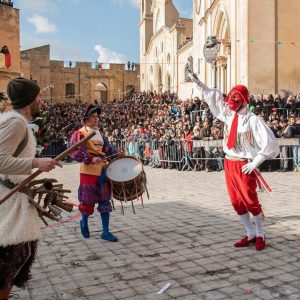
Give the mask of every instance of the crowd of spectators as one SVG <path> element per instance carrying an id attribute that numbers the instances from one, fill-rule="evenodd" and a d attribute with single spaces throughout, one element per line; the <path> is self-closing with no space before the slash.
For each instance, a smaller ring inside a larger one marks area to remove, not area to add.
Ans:
<path id="1" fill-rule="evenodd" d="M 223 169 L 223 160 L 224 154 L 221 146 L 203 147 L 192 141 L 202 140 L 209 141 L 223 139 L 223 124 L 213 117 L 206 103 L 197 97 L 181 101 L 175 94 L 167 93 L 157 94 L 153 92 L 144 92 L 139 94 L 135 93 L 121 100 L 115 100 L 109 103 L 94 103 L 102 108 L 99 127 L 115 147 L 125 147 L 128 153 L 137 157 L 150 166 L 160 168 L 176 168 L 180 170 L 205 170 L 210 171 Z M 266 95 L 251 96 L 250 109 L 264 119 L 278 138 L 290 138 L 300 135 L 300 95 L 283 98 L 278 96 Z M 80 118 L 87 104 L 76 100 L 76 104 L 60 103 L 51 104 L 44 102 L 43 107 L 43 117 L 36 121 L 40 128 L 38 142 L 48 149 L 54 145 L 55 149 L 62 144 L 66 147 L 71 134 L 81 126 Z M 279 169 L 285 171 L 289 168 L 290 147 L 282 147 Z M 300 161 L 294 160 L 295 168 L 300 168 Z M 300 160 L 300 152 L 295 152 L 296 158 Z M 276 164 L 271 166 L 273 170 Z"/>
<path id="2" fill-rule="evenodd" d="M 13 2 L 10 0 L 0 0 L 0 4 L 6 5 L 12 7 L 13 7 Z"/>

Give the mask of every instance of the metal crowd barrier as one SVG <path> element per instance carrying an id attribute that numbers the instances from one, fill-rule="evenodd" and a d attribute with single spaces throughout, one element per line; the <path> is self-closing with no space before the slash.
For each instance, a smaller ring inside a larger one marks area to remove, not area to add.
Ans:
<path id="1" fill-rule="evenodd" d="M 111 142 L 113 146 L 118 149 L 121 147 L 126 149 L 127 154 L 138 158 L 145 164 L 154 167 L 169 168 L 167 169 L 190 170 L 212 169 L 223 170 L 223 162 L 225 155 L 222 148 L 223 140 L 194 140 L 187 142 L 176 140 L 153 140 L 146 142 L 150 148 L 151 155 L 148 157 L 145 156 L 145 143 L 133 141 L 124 141 L 116 143 Z M 278 139 L 281 150 L 281 154 L 278 158 L 272 159 L 272 168 L 279 168 L 278 163 L 288 161 L 289 166 L 293 159 L 291 147 L 300 145 L 300 138 L 292 138 L 290 139 Z M 269 166 L 270 162 L 269 160 L 264 164 Z"/>
<path id="2" fill-rule="evenodd" d="M 296 117 L 300 117 L 300 108 L 293 109 L 281 108 L 276 108 L 278 115 L 279 116 L 285 115 L 286 117 L 293 113 Z M 190 116 L 191 122 L 195 122 L 197 116 L 200 116 L 201 119 L 203 114 L 207 110 L 195 110 L 190 113 Z M 258 114 L 262 112 L 263 112 L 267 115 L 270 115 L 273 111 L 274 113 L 274 108 L 255 108 L 255 113 Z"/>
<path id="3" fill-rule="evenodd" d="M 50 145 L 43 149 L 39 155 L 41 157 L 55 157 L 61 153 L 65 150 L 66 150 L 67 146 L 64 142 L 60 141 L 56 141 L 58 142 L 52 142 Z"/>
<path id="4" fill-rule="evenodd" d="M 139 158 L 145 165 L 149 165 L 153 167 L 157 167 L 182 170 L 200 170 L 204 169 L 221 170 L 223 169 L 223 162 L 225 155 L 222 148 L 223 140 L 192 140 L 187 142 L 175 139 L 173 140 L 161 140 L 137 141 L 119 140 L 110 142 L 112 146 L 119 151 L 122 148 L 126 150 L 126 154 L 132 156 Z M 300 146 L 300 138 L 292 138 L 288 139 L 278 139 L 281 151 L 280 156 L 264 163 L 270 170 L 270 165 L 274 168 L 278 168 L 277 164 L 280 163 L 291 168 L 291 163 L 293 159 L 293 155 L 292 150 L 293 146 Z M 66 149 L 66 145 L 61 142 L 55 142 L 50 145 L 49 148 L 43 150 L 40 156 L 54 157 Z"/>

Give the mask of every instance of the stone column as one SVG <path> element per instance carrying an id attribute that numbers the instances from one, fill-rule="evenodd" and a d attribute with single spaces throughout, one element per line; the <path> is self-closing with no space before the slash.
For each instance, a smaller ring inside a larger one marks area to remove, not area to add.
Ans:
<path id="1" fill-rule="evenodd" d="M 231 82 L 232 78 L 231 73 L 232 66 L 231 65 L 231 46 L 230 42 L 229 42 L 225 44 L 225 52 L 227 56 L 226 76 L 226 93 L 228 93 L 230 91 L 233 84 Z"/>

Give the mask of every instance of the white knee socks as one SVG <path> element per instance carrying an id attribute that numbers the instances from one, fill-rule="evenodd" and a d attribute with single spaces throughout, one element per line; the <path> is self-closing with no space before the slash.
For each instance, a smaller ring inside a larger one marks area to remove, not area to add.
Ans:
<path id="1" fill-rule="evenodd" d="M 245 227 L 247 234 L 249 240 L 254 238 L 256 236 L 255 231 L 250 219 L 250 215 L 251 214 L 247 213 L 243 215 L 240 215 L 241 220 L 243 224 Z"/>
<path id="2" fill-rule="evenodd" d="M 265 235 L 263 229 L 263 217 L 262 213 L 258 214 L 260 215 L 254 216 L 254 219 L 256 227 L 256 236 L 259 237 L 264 237 Z"/>

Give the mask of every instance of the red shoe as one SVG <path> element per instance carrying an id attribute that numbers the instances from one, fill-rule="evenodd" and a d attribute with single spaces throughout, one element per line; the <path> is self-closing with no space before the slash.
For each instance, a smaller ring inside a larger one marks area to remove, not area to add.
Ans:
<path id="1" fill-rule="evenodd" d="M 256 237 L 252 238 L 254 239 L 248 240 L 248 236 L 246 236 L 239 241 L 234 244 L 234 247 L 248 247 L 250 245 L 255 243 L 256 241 Z"/>
<path id="2" fill-rule="evenodd" d="M 266 238 L 264 237 L 257 237 L 256 240 L 255 246 L 257 251 L 263 250 L 266 246 Z"/>

